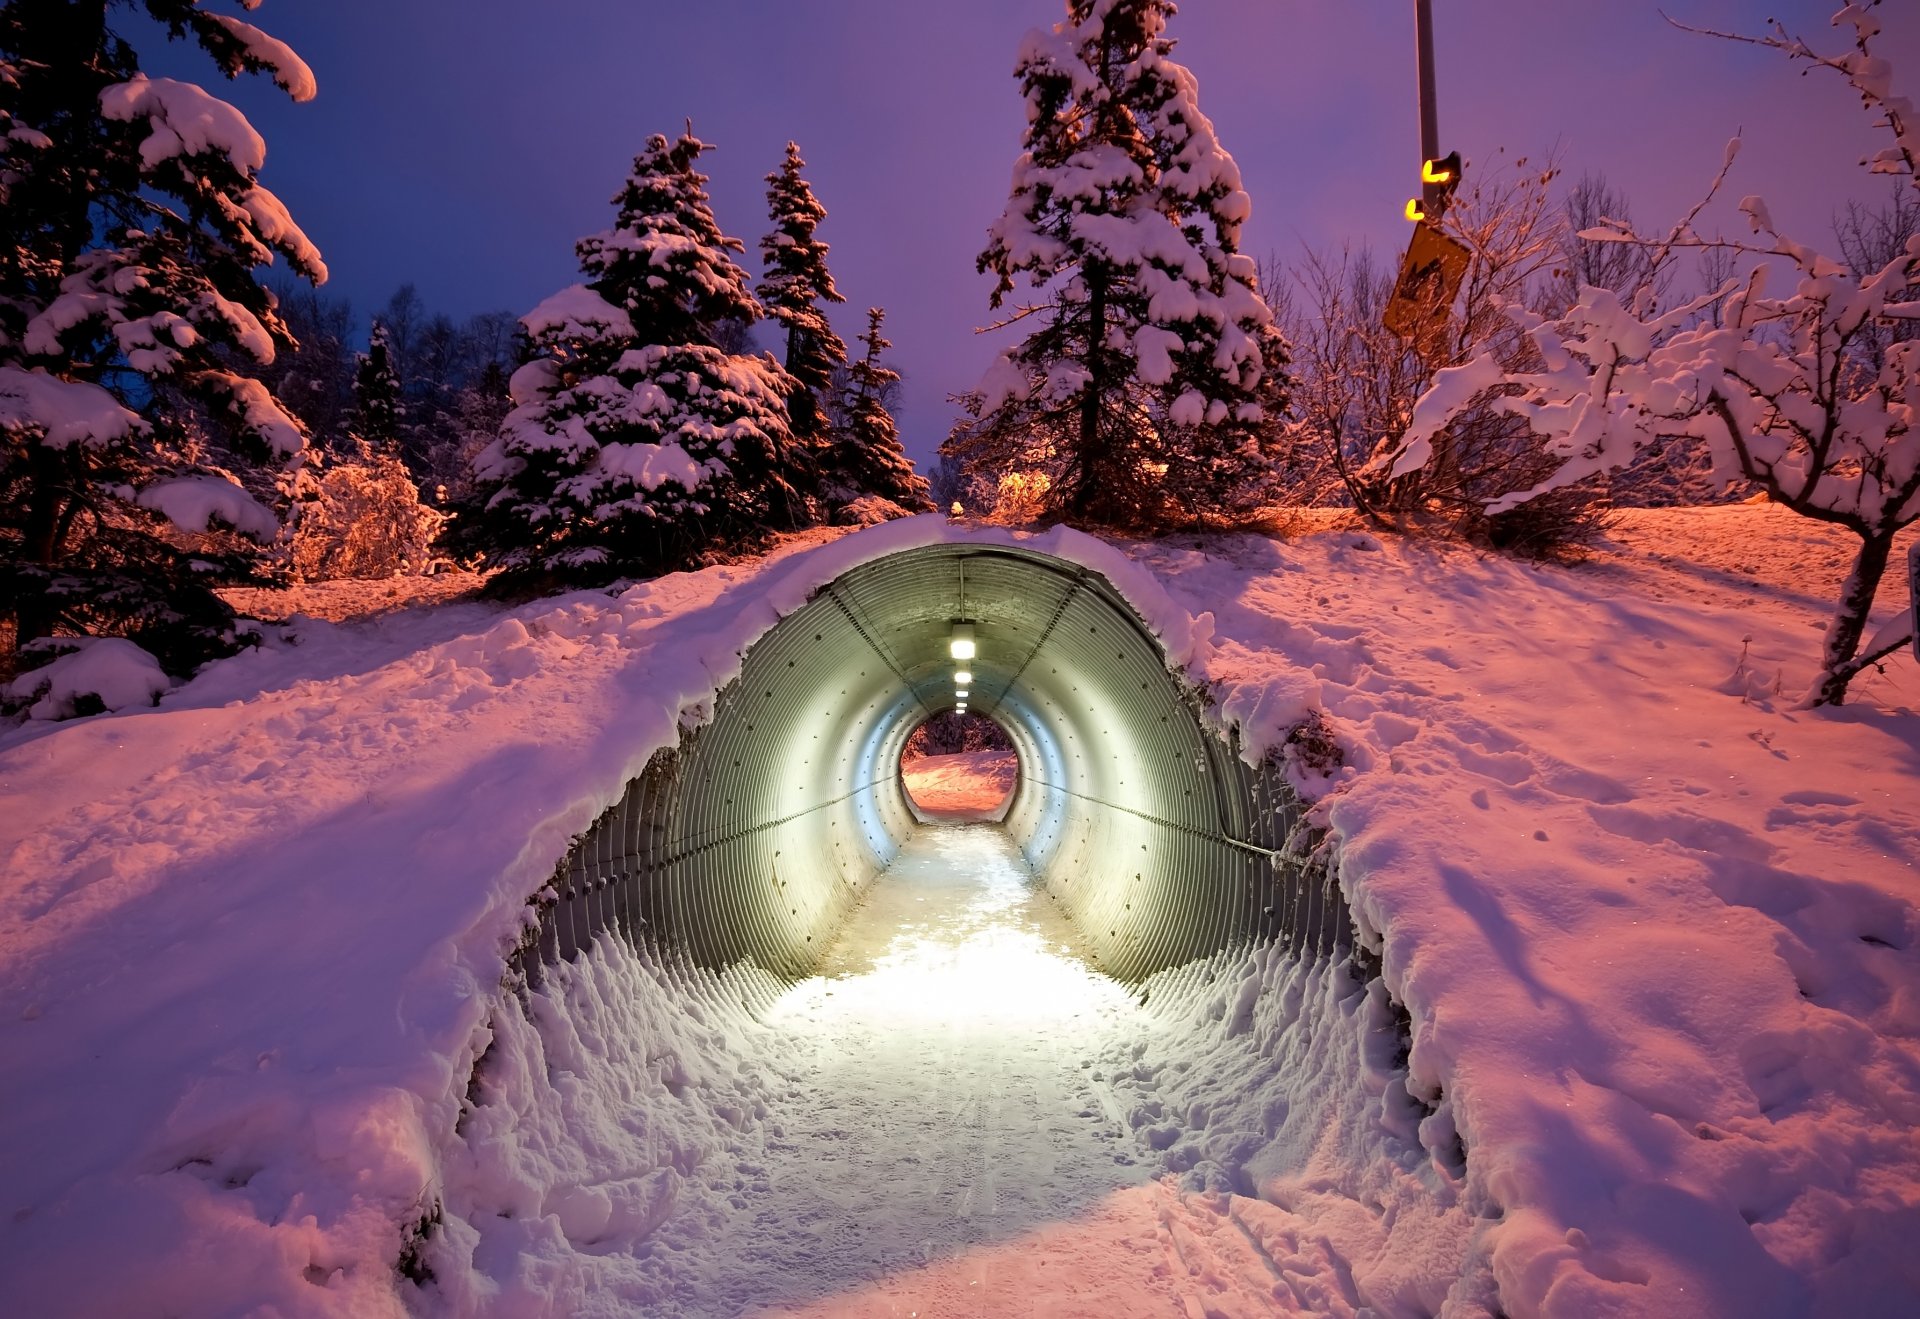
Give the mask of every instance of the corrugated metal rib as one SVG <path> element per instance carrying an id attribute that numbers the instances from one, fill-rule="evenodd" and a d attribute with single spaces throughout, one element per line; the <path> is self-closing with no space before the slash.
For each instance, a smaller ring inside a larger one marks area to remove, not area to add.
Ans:
<path id="1" fill-rule="evenodd" d="M 518 973 L 536 982 L 541 964 L 575 956 L 601 935 L 661 943 L 692 966 L 718 967 L 749 959 L 782 975 L 807 973 L 866 884 L 885 868 L 916 824 L 898 775 L 898 751 L 921 718 L 951 703 L 950 623 L 964 617 L 976 624 L 975 701 L 1010 730 L 1022 769 L 1005 822 L 1043 882 L 1078 923 L 1094 956 L 1109 973 L 1134 979 L 1250 938 L 1280 938 L 1306 956 L 1347 946 L 1351 922 L 1336 884 L 1298 848 L 1305 834 L 1297 801 L 1276 770 L 1252 768 L 1204 725 L 1198 696 L 1167 668 L 1157 643 L 1110 584 L 1080 566 L 1020 549 L 953 544 L 908 551 L 850 571 L 780 623 L 746 654 L 739 679 L 717 698 L 710 723 L 658 754 L 563 860 L 549 889 L 537 896 L 538 925 L 513 958 Z"/>

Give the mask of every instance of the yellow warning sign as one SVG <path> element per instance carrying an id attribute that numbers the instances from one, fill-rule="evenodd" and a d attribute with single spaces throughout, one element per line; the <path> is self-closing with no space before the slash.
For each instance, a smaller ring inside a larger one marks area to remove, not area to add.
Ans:
<path id="1" fill-rule="evenodd" d="M 1443 327 L 1470 263 L 1470 251 L 1466 246 L 1427 223 L 1417 223 L 1394 292 L 1382 318 L 1387 329 L 1403 339 L 1410 339 L 1436 327 Z"/>

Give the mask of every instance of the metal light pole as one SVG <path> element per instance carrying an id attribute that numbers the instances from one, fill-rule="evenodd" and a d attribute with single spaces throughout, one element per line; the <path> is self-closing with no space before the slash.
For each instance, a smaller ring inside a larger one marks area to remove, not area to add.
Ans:
<path id="1" fill-rule="evenodd" d="M 1406 217 L 1416 225 L 1392 298 L 1384 310 L 1383 322 L 1390 331 L 1409 342 L 1429 337 L 1443 328 L 1471 258 L 1464 244 L 1441 231 L 1440 224 L 1460 179 L 1462 165 L 1458 152 L 1441 157 L 1438 126 L 1432 0 L 1415 0 L 1421 195 L 1407 203 Z"/>
<path id="2" fill-rule="evenodd" d="M 1432 13 L 1431 0 L 1415 0 L 1420 139 L 1422 163 L 1440 159 Z"/>

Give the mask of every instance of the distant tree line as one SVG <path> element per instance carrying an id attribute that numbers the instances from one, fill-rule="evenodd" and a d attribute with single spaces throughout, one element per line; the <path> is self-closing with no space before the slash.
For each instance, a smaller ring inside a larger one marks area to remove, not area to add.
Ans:
<path id="1" fill-rule="evenodd" d="M 1665 235 L 1636 229 L 1627 200 L 1597 175 L 1564 189 L 1555 162 L 1479 163 L 1439 228 L 1468 255 L 1463 289 L 1398 334 L 1385 327 L 1396 271 L 1365 248 L 1319 249 L 1261 263 L 1240 247 L 1251 201 L 1168 35 L 1171 0 L 1065 0 L 1063 20 L 1024 39 L 1016 66 L 1027 122 L 1009 196 L 977 259 L 1010 342 L 960 409 L 930 482 L 905 457 L 893 416 L 899 385 L 878 307 L 851 349 L 828 315 L 842 301 L 817 230 L 826 216 L 793 143 L 769 175 L 757 286 L 712 211 L 693 133 L 647 139 L 617 197 L 612 224 L 576 243 L 581 279 L 518 318 L 503 310 L 454 321 L 403 286 L 362 326 L 347 303 L 319 292 L 326 263 L 260 175 L 266 146 L 240 113 L 193 83 L 140 73 L 140 44 L 165 36 L 194 43 L 224 77 L 264 73 L 297 101 L 315 95 L 313 73 L 282 43 L 195 0 L 0 0 L 0 677 L 77 658 L 99 637 L 121 638 L 173 676 L 248 640 L 220 588 L 301 576 L 429 571 L 451 558 L 487 569 L 497 590 L 526 593 L 652 575 L 754 550 L 782 531 L 864 523 L 941 506 L 1005 523 L 1072 522 L 1133 533 L 1261 526 L 1286 504 L 1346 505 L 1382 527 L 1461 536 L 1531 555 L 1578 555 L 1619 502 L 1689 502 L 1752 490 L 1861 539 L 1826 647 L 1817 699 L 1838 703 L 1850 678 L 1904 640 L 1864 632 L 1897 532 L 1920 517 L 1920 203 L 1912 106 L 1891 92 L 1872 5 L 1840 10 L 1851 46 L 1828 56 L 1776 25 L 1749 41 L 1846 80 L 1888 137 L 1871 167 L 1898 180 L 1884 206 L 1849 206 L 1836 220 L 1833 257 L 1779 234 L 1758 198 L 1743 203 L 1751 237 L 1700 234 L 1697 208 Z M 33 700 L 45 676 L 12 682 L 0 699 Z M 1769 292 L 1766 271 L 1789 271 L 1794 292 Z"/>

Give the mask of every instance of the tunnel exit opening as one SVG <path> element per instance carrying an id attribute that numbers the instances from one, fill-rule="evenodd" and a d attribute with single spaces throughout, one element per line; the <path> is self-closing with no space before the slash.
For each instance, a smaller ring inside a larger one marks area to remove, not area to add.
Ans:
<path id="1" fill-rule="evenodd" d="M 907 738 L 901 750 L 899 765 L 902 788 L 917 819 L 923 823 L 956 823 L 1004 820 L 1019 779 L 1019 754 L 1009 733 L 992 719 L 968 710 L 949 709 L 938 712 L 920 723 Z"/>

